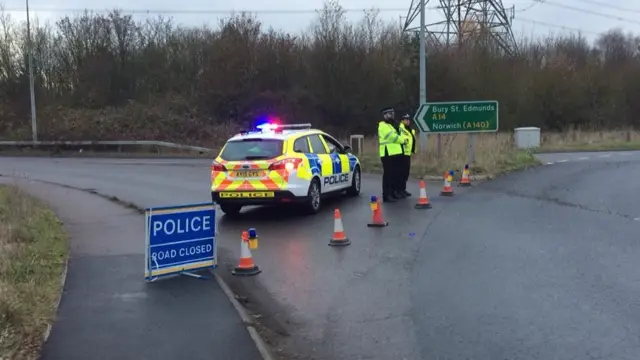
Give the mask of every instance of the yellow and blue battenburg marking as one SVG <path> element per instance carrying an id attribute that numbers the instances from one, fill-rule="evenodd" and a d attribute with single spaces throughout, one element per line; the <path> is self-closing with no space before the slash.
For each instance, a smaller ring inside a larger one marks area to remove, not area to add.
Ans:
<path id="1" fill-rule="evenodd" d="M 349 162 L 349 171 L 352 172 L 353 172 L 358 161 L 356 156 L 352 154 L 347 154 L 347 155 Z"/>
<path id="2" fill-rule="evenodd" d="M 340 157 L 340 155 L 335 153 L 331 153 L 330 156 L 332 163 L 332 173 L 333 175 L 342 173 L 342 165 Z"/>
<path id="3" fill-rule="evenodd" d="M 333 167 L 333 173 L 334 175 L 341 174 L 345 174 L 350 172 L 350 164 L 346 155 L 337 154 L 333 152 L 330 156 L 332 161 Z"/>
<path id="4" fill-rule="evenodd" d="M 306 153 L 307 160 L 308 160 L 312 175 L 320 175 L 321 173 L 321 167 L 319 163 L 319 158 L 317 154 L 310 153 Z"/>
<path id="5" fill-rule="evenodd" d="M 356 156 L 351 154 L 343 155 L 333 153 L 331 154 L 322 154 L 320 155 L 312 153 L 306 153 L 305 155 L 308 161 L 310 170 L 312 175 L 320 175 L 325 176 L 343 174 L 353 171 L 358 161 Z M 321 158 L 325 161 L 331 161 L 331 166 L 326 166 L 323 173 L 323 168 L 319 162 Z M 346 161 L 342 158 L 346 156 Z"/>

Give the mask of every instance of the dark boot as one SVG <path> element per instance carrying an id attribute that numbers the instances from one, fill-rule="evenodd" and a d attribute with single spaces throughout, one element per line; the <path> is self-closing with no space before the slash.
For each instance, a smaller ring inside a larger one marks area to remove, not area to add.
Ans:
<path id="1" fill-rule="evenodd" d="M 413 195 L 405 190 L 403 190 L 403 192 L 406 197 L 411 197 L 409 196 Z"/>
<path id="2" fill-rule="evenodd" d="M 382 197 L 383 202 L 388 203 L 398 202 L 397 201 L 397 200 L 394 196 L 390 195 L 383 195 L 383 199 Z"/>
<path id="3" fill-rule="evenodd" d="M 394 197 L 396 197 L 398 199 L 403 199 L 407 197 L 402 191 L 394 191 Z"/>

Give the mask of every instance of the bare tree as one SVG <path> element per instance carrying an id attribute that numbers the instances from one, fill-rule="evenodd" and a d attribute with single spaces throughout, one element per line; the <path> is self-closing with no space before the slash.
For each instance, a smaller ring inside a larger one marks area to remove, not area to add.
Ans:
<path id="1" fill-rule="evenodd" d="M 84 13 L 74 17 L 65 17 L 52 24 L 34 24 L 34 60 L 42 139 L 101 139 L 136 138 L 199 142 L 213 142 L 224 139 L 229 132 L 250 124 L 261 115 L 275 112 L 287 121 L 305 121 L 336 132 L 371 132 L 381 106 L 395 106 L 402 112 L 414 112 L 418 101 L 418 39 L 399 30 L 396 24 L 381 21 L 376 9 L 367 10 L 358 24 L 349 23 L 341 6 L 334 0 L 326 2 L 309 31 L 301 34 L 288 34 L 264 27 L 254 14 L 235 14 L 222 21 L 217 29 L 180 27 L 170 19 L 159 17 L 138 21 L 116 10 L 108 14 Z M 464 47 L 439 48 L 429 47 L 428 97 L 432 100 L 467 100 L 492 98 L 500 101 L 503 129 L 526 124 L 551 129 L 580 126 L 605 128 L 639 126 L 640 113 L 640 38 L 615 29 L 598 38 L 593 46 L 582 36 L 553 35 L 541 40 L 522 39 L 517 54 L 508 56 L 479 40 Z M 25 25 L 14 21 L 0 10 L 0 133 L 3 138 L 28 138 L 28 81 L 25 54 Z"/>

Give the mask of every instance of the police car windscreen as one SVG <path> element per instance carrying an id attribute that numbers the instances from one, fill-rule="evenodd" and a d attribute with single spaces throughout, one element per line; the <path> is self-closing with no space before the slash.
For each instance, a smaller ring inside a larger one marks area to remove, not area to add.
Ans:
<path id="1" fill-rule="evenodd" d="M 220 156 L 223 160 L 230 161 L 258 160 L 267 159 L 272 159 L 283 154 L 283 140 L 273 139 L 243 139 L 228 142 Z"/>

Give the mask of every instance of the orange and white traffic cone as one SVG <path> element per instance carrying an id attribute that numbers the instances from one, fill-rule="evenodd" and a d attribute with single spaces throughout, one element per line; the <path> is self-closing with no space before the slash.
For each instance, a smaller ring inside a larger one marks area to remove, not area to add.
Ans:
<path id="1" fill-rule="evenodd" d="M 370 205 L 372 212 L 372 219 L 371 223 L 367 224 L 368 227 L 384 227 L 388 226 L 388 222 L 384 221 L 382 213 L 382 206 L 380 200 L 376 195 L 372 195 L 370 201 Z"/>
<path id="2" fill-rule="evenodd" d="M 471 185 L 469 174 L 470 174 L 469 166 L 470 165 L 466 164 L 462 173 L 461 180 L 460 178 L 459 186 L 464 187 L 470 187 Z"/>
<path id="3" fill-rule="evenodd" d="M 351 244 L 350 240 L 346 237 L 339 209 L 335 209 L 334 214 L 334 230 L 333 235 L 328 244 L 328 245 L 333 246 L 346 246 Z"/>
<path id="4" fill-rule="evenodd" d="M 454 171 L 449 171 L 451 172 L 445 172 L 444 177 L 444 185 L 442 190 L 440 193 L 441 196 L 453 196 L 454 194 L 451 184 L 453 179 L 453 175 Z"/>
<path id="5" fill-rule="evenodd" d="M 426 190 L 426 186 L 424 181 L 423 179 L 420 183 L 420 187 L 419 196 L 418 200 L 414 207 L 416 208 L 414 209 L 428 209 L 432 208 L 431 204 L 430 204 Z"/>
<path id="6" fill-rule="evenodd" d="M 256 275 L 262 272 L 254 262 L 252 256 L 251 251 L 249 248 L 249 237 L 247 231 L 243 231 L 241 238 L 241 253 L 238 266 L 232 271 L 232 275 L 243 276 L 251 276 Z"/>

